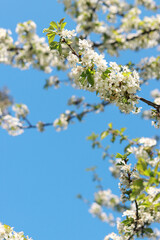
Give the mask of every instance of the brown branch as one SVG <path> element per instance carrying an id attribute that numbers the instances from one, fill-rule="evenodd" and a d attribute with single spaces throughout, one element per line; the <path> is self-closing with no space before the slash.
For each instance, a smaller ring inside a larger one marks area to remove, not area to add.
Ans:
<path id="1" fill-rule="evenodd" d="M 86 109 L 86 110 L 81 112 L 81 113 L 74 115 L 75 114 L 68 115 L 68 120 L 67 118 L 68 123 L 73 119 L 78 118 L 78 116 L 85 116 L 86 114 L 94 112 L 98 110 L 95 106 L 97 106 L 101 104 L 104 107 L 110 104 L 108 103 L 110 102 L 106 102 L 102 101 L 101 103 L 96 105 L 86 104 L 87 107 L 90 107 L 90 109 Z M 25 118 L 26 123 L 27 121 L 28 126 L 23 126 L 22 129 L 33 129 L 37 128 L 37 125 L 32 125 L 28 119 L 26 120 Z M 43 127 L 53 126 L 53 122 L 51 123 L 43 123 Z"/>
<path id="2" fill-rule="evenodd" d="M 127 37 L 125 40 L 125 42 L 129 42 L 138 38 L 146 34 L 149 34 L 156 31 L 159 31 L 159 29 L 155 28 L 156 29 L 152 29 L 141 32 L 141 33 L 134 36 L 130 38 L 131 37 Z M 93 47 L 99 47 L 103 45 L 105 43 L 93 43 Z M 115 41 L 108 43 L 112 46 L 116 45 L 118 43 L 119 45 L 119 42 Z"/>
<path id="3" fill-rule="evenodd" d="M 136 212 L 136 218 L 134 231 L 136 231 L 137 227 L 137 225 L 139 218 L 138 208 L 138 204 L 136 200 L 135 199 Z"/>
<path id="4" fill-rule="evenodd" d="M 21 47 L 11 47 L 6 50 L 8 51 L 12 51 L 10 52 L 14 51 L 25 50 Z"/>
<path id="5" fill-rule="evenodd" d="M 87 103 L 88 104 L 84 105 L 90 109 L 87 109 L 83 111 L 82 112 L 75 115 L 75 114 L 68 115 L 68 120 L 67 118 L 68 123 L 73 119 L 78 118 L 78 116 L 80 117 L 82 116 L 83 118 L 86 114 L 94 112 L 98 110 L 96 107 L 97 106 L 100 104 L 95 105 L 94 105 Z M 138 96 L 135 96 L 136 98 L 153 107 L 159 112 L 160 110 L 160 105 L 158 105 L 150 101 Z M 28 119 L 25 119 L 26 123 L 27 121 L 28 126 L 24 126 L 21 128 L 25 129 L 29 129 L 36 128 L 38 127 L 36 125 L 32 125 Z M 99 103 L 104 107 L 110 104 L 109 102 L 101 101 L 103 102 Z M 53 126 L 53 122 L 51 123 L 45 123 L 44 122 L 43 127 Z"/>
<path id="6" fill-rule="evenodd" d="M 148 105 L 153 107 L 154 108 L 159 112 L 160 112 L 160 105 L 156 104 L 155 103 L 150 101 L 138 96 L 135 97 Z"/>
<path id="7" fill-rule="evenodd" d="M 61 41 L 64 43 L 66 43 L 66 44 L 70 49 L 74 55 L 75 55 L 79 58 L 81 58 L 81 55 L 78 55 L 75 50 L 74 50 L 70 44 L 69 45 L 65 39 L 64 37 Z"/>

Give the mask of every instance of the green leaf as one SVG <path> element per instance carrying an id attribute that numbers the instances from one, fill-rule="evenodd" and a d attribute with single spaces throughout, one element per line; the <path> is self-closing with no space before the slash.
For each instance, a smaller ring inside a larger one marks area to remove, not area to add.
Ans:
<path id="1" fill-rule="evenodd" d="M 76 115 L 76 116 L 79 121 L 83 121 L 82 120 L 84 116 L 84 113 L 83 112 L 81 113 Z"/>
<path id="2" fill-rule="evenodd" d="M 94 167 L 86 168 L 86 171 L 95 171 L 97 167 L 96 166 L 92 166 Z"/>
<path id="3" fill-rule="evenodd" d="M 87 140 L 91 140 L 94 141 L 100 136 L 94 133 L 91 134 L 91 135 L 87 137 Z"/>
<path id="4" fill-rule="evenodd" d="M 61 27 L 60 25 L 61 30 L 65 28 L 63 27 L 65 27 L 67 23 L 65 22 L 61 24 Z"/>
<path id="5" fill-rule="evenodd" d="M 141 204 L 141 205 L 145 207 L 147 207 L 147 208 L 152 206 L 152 202 L 149 202 L 148 200 L 144 202 Z"/>
<path id="6" fill-rule="evenodd" d="M 160 197 L 160 193 L 157 193 L 153 200 L 153 202 L 159 199 Z"/>
<path id="7" fill-rule="evenodd" d="M 108 125 L 109 129 L 112 129 L 112 123 L 109 123 Z"/>
<path id="8" fill-rule="evenodd" d="M 73 42 L 69 39 L 65 39 L 66 43 L 69 45 Z"/>
<path id="9" fill-rule="evenodd" d="M 138 180 L 134 180 L 133 182 L 134 188 L 135 186 L 138 187 L 136 186 L 143 188 L 143 179 L 136 179 Z"/>
<path id="10" fill-rule="evenodd" d="M 124 140 L 127 140 L 127 137 L 125 136 L 121 136 L 120 141 L 121 144 Z"/>
<path id="11" fill-rule="evenodd" d="M 100 142 L 96 141 L 95 140 L 92 144 L 92 148 L 99 147 L 97 148 L 101 148 L 101 146 Z"/>
<path id="12" fill-rule="evenodd" d="M 132 186 L 131 187 L 132 191 L 130 195 L 130 200 L 132 201 L 136 199 L 137 199 L 137 197 L 144 188 L 143 180 L 141 179 L 136 179 L 138 180 L 134 180 Z"/>
<path id="13" fill-rule="evenodd" d="M 94 86 L 94 77 L 90 74 L 88 74 L 87 77 L 88 83 L 92 86 Z"/>
<path id="14" fill-rule="evenodd" d="M 111 73 L 111 72 L 110 68 L 106 68 L 108 69 L 103 72 L 105 74 Z"/>
<path id="15" fill-rule="evenodd" d="M 132 74 L 132 72 L 123 72 L 122 75 L 124 76 L 128 76 Z"/>
<path id="16" fill-rule="evenodd" d="M 110 71 L 111 68 L 107 68 L 102 74 L 102 78 L 104 79 L 109 77 L 109 73 L 111 73 L 111 69 Z"/>
<path id="17" fill-rule="evenodd" d="M 145 170 L 146 172 L 148 164 L 146 162 L 143 158 L 139 158 L 138 161 L 137 165 L 137 169 L 139 172 L 139 173 L 143 175 L 144 173 Z"/>
<path id="18" fill-rule="evenodd" d="M 135 221 L 133 220 L 135 219 L 131 218 L 126 217 L 128 218 L 122 221 L 122 222 L 124 225 L 129 226 Z"/>
<path id="19" fill-rule="evenodd" d="M 54 40 L 56 34 L 54 33 L 46 35 L 48 36 L 48 39 L 50 45 Z"/>
<path id="20" fill-rule="evenodd" d="M 57 49 L 59 44 L 58 42 L 54 41 L 55 42 L 51 42 L 50 47 L 51 51 L 53 49 Z"/>
<path id="21" fill-rule="evenodd" d="M 146 195 L 144 193 L 140 195 L 139 195 L 137 199 L 137 200 L 141 200 L 145 199 Z"/>
<path id="22" fill-rule="evenodd" d="M 148 233 L 153 233 L 153 230 L 150 228 L 144 228 L 144 231 Z"/>
<path id="23" fill-rule="evenodd" d="M 117 153 L 116 156 L 116 158 L 120 158 L 123 159 L 123 155 L 122 155 L 119 153 Z"/>
<path id="24" fill-rule="evenodd" d="M 56 22 L 52 21 L 50 24 L 53 28 L 58 30 L 58 24 L 57 26 Z"/>
<path id="25" fill-rule="evenodd" d="M 60 42 L 59 45 L 58 50 L 61 56 L 62 53 L 62 47 Z"/>
<path id="26" fill-rule="evenodd" d="M 109 132 L 107 131 L 103 131 L 101 134 L 101 140 L 103 140 L 107 135 L 108 137 Z"/>
<path id="27" fill-rule="evenodd" d="M 127 129 L 125 128 L 121 128 L 120 131 L 122 133 Z"/>
<path id="28" fill-rule="evenodd" d="M 62 24 L 65 19 L 66 18 L 62 18 L 59 23 L 60 24 Z"/>
<path id="29" fill-rule="evenodd" d="M 80 77 L 85 78 L 87 77 L 85 76 L 87 76 L 85 72 L 82 72 L 81 76 L 80 74 Z"/>
<path id="30" fill-rule="evenodd" d="M 9 231 L 10 231 L 11 227 L 8 225 L 5 224 L 3 225 L 6 230 Z"/>
<path id="31" fill-rule="evenodd" d="M 43 30 L 43 34 L 44 33 L 48 32 L 49 29 L 44 28 L 46 29 Z"/>
<path id="32" fill-rule="evenodd" d="M 155 167 L 154 172 L 156 176 L 157 172 L 160 162 L 158 162 Z"/>

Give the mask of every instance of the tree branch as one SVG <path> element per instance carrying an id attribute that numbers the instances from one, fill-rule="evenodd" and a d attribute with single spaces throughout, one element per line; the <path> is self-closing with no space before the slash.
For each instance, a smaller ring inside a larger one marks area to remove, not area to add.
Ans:
<path id="1" fill-rule="evenodd" d="M 156 31 L 159 31 L 159 29 L 155 28 L 156 29 L 152 29 L 144 31 L 130 38 L 131 37 L 127 37 L 125 40 L 125 42 L 129 42 L 138 38 L 146 34 L 149 34 Z M 105 43 L 93 43 L 93 47 L 99 47 L 103 45 Z M 119 42 L 115 41 L 108 43 L 112 46 L 117 45 L 115 44 L 119 44 Z"/>
<path id="2" fill-rule="evenodd" d="M 138 96 L 135 97 L 148 105 L 153 107 L 154 108 L 159 112 L 160 112 L 160 105 L 156 104 L 155 103 L 150 101 Z"/>
<path id="3" fill-rule="evenodd" d="M 109 102 L 102 101 L 100 104 L 95 105 L 89 104 L 87 102 L 86 107 L 90 107 L 90 108 L 83 111 L 81 113 L 68 115 L 68 120 L 67 118 L 68 123 L 73 119 L 77 118 L 78 119 L 82 118 L 84 116 L 89 113 L 95 112 L 99 109 L 95 107 L 99 106 L 97 105 L 102 105 L 104 107 L 110 104 L 109 103 Z M 32 125 L 28 119 L 25 119 L 26 123 L 27 121 L 28 126 L 23 126 L 22 129 L 31 129 L 35 128 L 33 129 L 37 128 L 37 125 Z M 51 123 L 43 123 L 43 127 L 53 126 L 53 122 Z"/>

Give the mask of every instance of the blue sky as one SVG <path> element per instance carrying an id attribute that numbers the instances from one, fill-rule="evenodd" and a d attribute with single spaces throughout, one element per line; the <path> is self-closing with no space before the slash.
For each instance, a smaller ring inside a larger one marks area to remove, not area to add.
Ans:
<path id="1" fill-rule="evenodd" d="M 45 133 L 40 133 L 36 130 L 27 130 L 23 135 L 16 137 L 9 136 L 6 131 L 0 129 L 1 172 L 0 176 L 1 188 L 0 221 L 14 227 L 16 231 L 23 231 L 35 240 L 53 239 L 60 240 L 76 240 L 87 239 L 98 240 L 103 239 L 105 235 L 114 230 L 107 225 L 92 217 L 88 212 L 88 207 L 82 202 L 75 197 L 79 192 L 85 197 L 92 200 L 95 189 L 91 174 L 85 171 L 86 168 L 95 165 L 99 166 L 99 172 L 104 178 L 103 182 L 105 187 L 113 189 L 113 193 L 118 193 L 117 181 L 111 181 L 110 176 L 107 171 L 107 162 L 102 161 L 100 151 L 91 149 L 90 143 L 86 141 L 86 137 L 93 132 L 100 132 L 104 130 L 109 122 L 113 122 L 113 124 L 116 128 L 127 127 L 127 133 L 130 137 L 153 136 L 158 132 L 151 126 L 150 121 L 145 121 L 136 115 L 128 115 L 120 114 L 118 109 L 114 106 L 108 106 L 104 113 L 97 115 L 93 114 L 89 114 L 83 123 L 76 123 L 69 126 L 68 130 L 58 133 L 51 127 L 46 129 Z M 1 77 L 0 87 L 7 86 L 17 103 L 24 103 L 29 107 L 30 111 L 29 119 L 34 124 L 40 120 L 47 122 L 52 121 L 68 108 L 66 105 L 68 98 L 72 95 L 80 96 L 85 95 L 87 102 L 97 102 L 100 100 L 93 94 L 74 89 L 68 86 L 63 86 L 58 90 L 50 89 L 47 91 L 43 90 L 43 85 L 48 75 L 42 72 L 32 69 L 24 71 L 4 65 L 0 65 Z M 1 2 L 0 27 L 10 29 L 16 38 L 14 31 L 17 23 L 29 20 L 35 21 L 37 25 L 37 31 L 40 36 L 43 36 L 43 28 L 48 27 L 51 20 L 58 20 L 66 16 L 67 25 L 69 29 L 74 28 L 74 24 L 68 16 L 63 11 L 63 5 L 51 0 L 39 1 L 6 0 Z M 153 50 L 141 51 L 140 56 L 130 51 L 122 52 L 120 58 L 115 61 L 122 64 L 128 62 L 131 58 L 138 62 L 140 57 L 154 54 Z M 150 99 L 149 93 L 151 89 L 158 87 L 157 81 L 153 81 L 153 86 L 144 86 L 142 90 L 141 96 Z M 113 152 L 121 152 L 121 147 L 117 144 L 112 147 Z M 108 59 L 114 60 L 109 56 Z"/>

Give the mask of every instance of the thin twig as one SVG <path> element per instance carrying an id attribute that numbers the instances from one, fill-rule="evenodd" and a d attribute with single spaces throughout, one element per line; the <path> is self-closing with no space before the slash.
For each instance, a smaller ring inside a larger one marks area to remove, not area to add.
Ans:
<path id="1" fill-rule="evenodd" d="M 156 104 L 155 103 L 141 97 L 137 96 L 135 97 L 148 105 L 153 107 L 154 108 L 159 112 L 160 110 L 160 105 Z"/>
<path id="2" fill-rule="evenodd" d="M 74 50 L 70 44 L 69 45 L 65 39 L 64 37 L 62 40 L 63 43 L 67 43 L 65 44 L 71 49 L 72 53 L 78 57 L 79 59 L 81 56 L 77 54 L 75 50 Z"/>
<path id="3" fill-rule="evenodd" d="M 85 116 L 86 114 L 94 112 L 98 110 L 99 109 L 96 109 L 94 105 L 88 104 L 85 105 L 88 107 L 90 107 L 90 109 L 87 109 L 78 114 L 74 115 L 76 114 L 68 115 L 68 117 L 67 121 L 69 122 L 73 119 L 77 118 L 79 116 Z M 25 119 L 28 124 L 28 126 L 23 126 L 22 129 L 28 129 L 37 128 L 37 125 L 32 125 L 28 119 L 27 120 Z M 96 106 L 98 105 L 102 105 L 104 107 L 110 104 L 108 103 L 110 102 L 106 102 L 102 101 L 101 103 L 96 105 Z M 43 123 L 43 127 L 53 126 L 53 122 L 51 123 Z"/>

